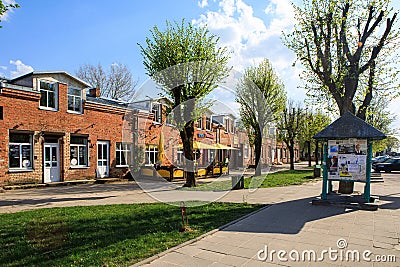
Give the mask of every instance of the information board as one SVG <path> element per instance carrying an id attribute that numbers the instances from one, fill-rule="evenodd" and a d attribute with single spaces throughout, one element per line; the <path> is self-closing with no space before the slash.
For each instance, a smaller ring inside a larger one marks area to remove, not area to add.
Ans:
<path id="1" fill-rule="evenodd" d="M 328 179 L 335 180 L 360 181 L 366 181 L 367 140 L 353 139 L 348 139 L 344 140 L 328 140 L 328 157 L 327 161 Z"/>

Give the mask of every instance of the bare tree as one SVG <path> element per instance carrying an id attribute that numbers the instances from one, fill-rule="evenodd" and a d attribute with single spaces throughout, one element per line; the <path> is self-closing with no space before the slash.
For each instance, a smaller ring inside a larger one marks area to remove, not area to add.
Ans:
<path id="1" fill-rule="evenodd" d="M 135 88 L 139 80 L 133 80 L 132 74 L 126 65 L 119 63 L 113 63 L 110 67 L 110 71 L 104 71 L 103 67 L 99 64 L 96 66 L 89 64 L 81 65 L 76 73 L 79 78 L 91 84 L 93 87 L 100 88 L 101 96 L 113 99 L 118 99 L 129 100 L 133 96 L 135 92 Z"/>

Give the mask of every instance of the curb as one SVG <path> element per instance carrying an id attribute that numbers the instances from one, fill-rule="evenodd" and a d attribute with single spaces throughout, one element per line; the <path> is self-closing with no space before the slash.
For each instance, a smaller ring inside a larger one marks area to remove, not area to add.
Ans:
<path id="1" fill-rule="evenodd" d="M 272 206 L 272 204 L 266 204 L 265 206 L 257 210 L 243 216 L 215 229 L 208 232 L 200 236 L 193 239 L 187 241 L 174 247 L 168 249 L 155 255 L 141 261 L 135 264 L 130 266 L 131 267 L 137 267 L 142 266 L 146 264 L 148 264 L 157 259 L 169 253 L 196 242 L 204 238 L 222 230 L 234 224 L 247 218 Z"/>

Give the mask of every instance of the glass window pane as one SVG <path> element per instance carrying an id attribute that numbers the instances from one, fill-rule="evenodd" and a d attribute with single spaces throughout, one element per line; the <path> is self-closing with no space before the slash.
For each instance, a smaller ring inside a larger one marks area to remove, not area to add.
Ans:
<path id="1" fill-rule="evenodd" d="M 79 165 L 87 165 L 86 148 L 85 146 L 80 146 L 79 149 Z"/>
<path id="2" fill-rule="evenodd" d="M 40 106 L 47 107 L 47 91 L 41 90 Z"/>
<path id="3" fill-rule="evenodd" d="M 116 154 L 116 165 L 122 165 L 121 162 L 121 155 L 120 157 L 121 152 L 117 151 Z"/>
<path id="4" fill-rule="evenodd" d="M 75 97 L 74 111 L 79 112 L 81 112 L 81 101 L 80 97 Z"/>
<path id="5" fill-rule="evenodd" d="M 9 164 L 11 168 L 19 168 L 20 166 L 20 146 L 18 145 L 10 145 L 9 148 Z"/>
<path id="6" fill-rule="evenodd" d="M 86 145 L 87 143 L 87 137 L 77 136 L 71 136 L 71 144 L 81 144 Z"/>
<path id="7" fill-rule="evenodd" d="M 52 161 L 57 161 L 57 148 L 56 147 L 52 147 Z"/>
<path id="8" fill-rule="evenodd" d="M 10 142 L 13 143 L 30 143 L 30 135 L 28 134 L 19 134 L 11 133 L 9 139 L 10 137 Z"/>
<path id="9" fill-rule="evenodd" d="M 31 145 L 23 145 L 21 146 L 22 162 L 22 167 L 26 168 L 31 167 Z"/>
<path id="10" fill-rule="evenodd" d="M 48 107 L 55 108 L 55 96 L 54 92 L 48 92 Z"/>
<path id="11" fill-rule="evenodd" d="M 70 110 L 74 111 L 74 100 L 73 96 L 68 96 L 68 110 Z"/>
<path id="12" fill-rule="evenodd" d="M 45 147 L 45 161 L 50 161 L 50 147 Z"/>

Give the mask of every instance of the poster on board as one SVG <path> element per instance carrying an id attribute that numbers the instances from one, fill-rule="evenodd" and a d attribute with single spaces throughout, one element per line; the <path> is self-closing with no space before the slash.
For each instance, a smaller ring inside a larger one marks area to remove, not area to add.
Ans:
<path id="1" fill-rule="evenodd" d="M 361 181 L 366 181 L 366 164 L 367 140 L 353 139 L 349 139 L 345 140 L 328 140 L 328 156 L 327 163 L 328 175 L 328 179 L 338 180 Z"/>

